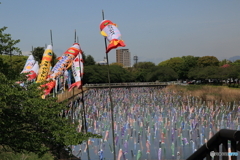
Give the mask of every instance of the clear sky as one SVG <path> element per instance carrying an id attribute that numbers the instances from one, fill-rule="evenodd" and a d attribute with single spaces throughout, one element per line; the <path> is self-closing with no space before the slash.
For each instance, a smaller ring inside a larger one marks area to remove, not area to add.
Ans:
<path id="1" fill-rule="evenodd" d="M 130 50 L 132 58 L 136 54 L 139 58 L 139 62 L 148 61 L 154 62 L 155 64 L 173 57 L 180 57 L 190 55 L 202 57 L 203 56 L 215 56 L 220 60 L 240 55 L 240 0 L 123 0 L 119 1 L 113 0 L 0 0 L 0 27 L 7 26 L 8 28 L 4 33 L 10 33 L 13 39 L 19 39 L 22 41 L 17 45 L 25 55 L 35 47 L 43 47 L 47 44 L 50 44 L 50 30 L 52 30 L 54 52 L 59 56 L 63 54 L 74 42 L 74 30 L 76 29 L 80 44 L 83 51 L 88 55 L 92 55 L 96 61 L 101 61 L 105 55 L 104 39 L 100 34 L 99 25 L 102 20 L 102 10 L 104 10 L 105 18 L 110 20 L 117 24 L 119 29 L 126 44 L 126 48 Z M 115 50 L 109 51 L 109 63 L 116 62 Z"/>

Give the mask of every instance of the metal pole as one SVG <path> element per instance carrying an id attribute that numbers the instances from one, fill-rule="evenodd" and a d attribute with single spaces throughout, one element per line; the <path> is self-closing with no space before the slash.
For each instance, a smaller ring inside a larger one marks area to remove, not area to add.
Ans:
<path id="1" fill-rule="evenodd" d="M 74 39 L 74 43 L 76 43 L 76 28 L 75 30 Z"/>
<path id="2" fill-rule="evenodd" d="M 113 109 L 113 105 L 111 93 L 111 87 L 110 74 L 110 70 L 108 57 L 108 53 L 106 51 L 106 56 L 108 69 L 108 73 L 109 89 L 110 104 L 111 106 L 111 113 L 112 129 L 112 135 L 113 139 L 112 137 L 113 148 L 114 160 L 116 160 L 116 156 L 115 145 L 115 139 L 114 124 L 114 118 L 113 113 L 114 115 Z M 106 38 L 104 38 L 105 44 L 105 48 L 107 51 L 107 45 Z M 102 17 L 104 21 L 104 12 L 102 9 Z"/>
<path id="3" fill-rule="evenodd" d="M 52 34 L 52 30 L 50 30 L 50 34 L 51 44 L 53 46 Z"/>
<path id="4" fill-rule="evenodd" d="M 80 88 L 82 92 L 82 96 L 81 99 L 83 107 L 83 111 L 84 125 L 84 132 L 87 133 L 87 129 L 86 116 L 85 108 L 84 99 L 84 94 L 82 84 Z M 88 139 L 86 144 L 87 146 L 87 150 L 88 160 L 90 160 L 89 150 L 88 141 Z"/>
<path id="5" fill-rule="evenodd" d="M 87 129 L 86 114 L 85 110 L 84 97 L 84 93 L 82 85 L 83 85 L 83 78 L 82 80 L 81 78 L 81 82 L 82 84 L 80 85 L 81 93 L 81 97 L 82 95 L 81 100 L 83 107 L 83 114 L 84 126 L 84 130 L 86 134 L 88 129 Z M 88 139 L 86 144 L 87 146 L 87 150 L 88 160 L 90 160 L 89 150 L 88 141 Z M 79 66 L 80 78 L 81 76 L 81 72 L 80 65 L 81 67 L 80 63 L 80 59 L 79 62 Z M 76 29 L 75 31 L 75 44 L 76 42 Z M 79 41 L 77 36 L 77 44 L 78 42 L 79 44 L 78 40 Z M 80 52 L 79 54 L 81 54 Z"/>
<path id="6" fill-rule="evenodd" d="M 52 47 L 53 47 L 53 43 L 52 34 L 52 30 L 50 30 L 50 39 Z M 58 90 L 57 92 L 54 88 L 53 93 L 53 97 L 57 96 Z M 52 58 L 51 62 L 50 62 L 52 67 L 53 67 L 54 61 Z M 46 47 L 44 48 L 47 48 L 47 44 Z M 53 52 L 53 54 L 54 54 L 54 53 Z M 59 85 L 59 84 L 58 83 L 58 85 Z"/>

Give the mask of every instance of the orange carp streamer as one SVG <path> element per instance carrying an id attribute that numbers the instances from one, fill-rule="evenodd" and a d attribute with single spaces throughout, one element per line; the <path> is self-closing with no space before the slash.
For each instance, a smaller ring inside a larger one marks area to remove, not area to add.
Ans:
<path id="1" fill-rule="evenodd" d="M 42 85 L 42 87 L 46 87 L 45 91 L 44 89 L 44 94 L 45 96 L 49 94 L 50 94 L 51 90 L 55 87 L 56 83 L 56 78 L 63 74 L 72 64 L 72 63 L 76 56 L 80 53 L 82 53 L 81 48 L 80 50 L 80 45 L 78 43 L 74 43 L 72 47 L 71 47 L 66 51 L 65 52 L 59 59 L 59 60 L 52 69 L 49 76 L 48 81 L 51 81 L 46 84 Z"/>

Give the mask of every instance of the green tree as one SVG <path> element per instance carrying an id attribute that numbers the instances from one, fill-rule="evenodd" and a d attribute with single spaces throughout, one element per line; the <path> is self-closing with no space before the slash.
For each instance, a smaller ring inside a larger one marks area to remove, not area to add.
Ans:
<path id="1" fill-rule="evenodd" d="M 234 79 L 238 79 L 240 78 L 240 74 L 238 73 L 240 73 L 240 69 L 238 65 L 231 65 L 224 67 L 225 66 L 220 67 L 218 74 L 219 79 L 223 80 L 227 80 L 226 81 L 230 78 Z"/>
<path id="2" fill-rule="evenodd" d="M 146 73 L 145 73 L 141 71 L 137 71 L 136 73 L 135 71 L 135 82 L 146 82 L 147 80 Z"/>
<path id="3" fill-rule="evenodd" d="M 115 62 L 110 64 L 111 65 L 117 65 L 123 67 L 123 65 L 124 64 Z"/>
<path id="4" fill-rule="evenodd" d="M 122 66 L 116 65 L 111 65 L 110 68 L 110 74 L 111 82 L 116 83 L 129 82 L 133 80 L 131 79 L 133 79 L 131 74 L 130 74 L 128 70 L 124 69 Z"/>
<path id="5" fill-rule="evenodd" d="M 228 70 L 227 71 L 226 78 L 234 78 L 232 79 L 240 78 L 240 69 L 238 65 L 232 65 L 234 66 L 230 66 L 224 69 Z"/>
<path id="6" fill-rule="evenodd" d="M 201 80 L 208 79 L 216 79 L 220 78 L 219 73 L 220 68 L 217 66 L 209 66 L 205 67 L 197 67 L 190 70 L 188 74 L 188 77 L 192 79 L 197 79 Z"/>
<path id="7" fill-rule="evenodd" d="M 13 55 L 15 51 L 16 52 L 20 55 L 22 54 L 20 48 L 14 46 L 16 45 L 16 44 L 20 42 L 20 41 L 19 39 L 15 40 L 14 41 L 11 37 L 11 34 L 4 33 L 4 32 L 7 28 L 8 27 L 4 27 L 0 28 L 0 52 L 1 56 L 2 54 Z"/>
<path id="8" fill-rule="evenodd" d="M 107 78 L 108 71 L 107 73 L 108 69 L 107 66 L 100 66 L 96 65 L 92 65 L 90 66 L 86 66 L 84 67 L 84 71 L 83 82 L 86 83 L 107 83 L 108 81 L 108 76 Z"/>
<path id="9" fill-rule="evenodd" d="M 140 69 L 150 69 L 154 67 L 156 65 L 152 62 L 138 62 L 136 65 L 135 63 L 133 67 Z"/>
<path id="10" fill-rule="evenodd" d="M 228 75 L 231 70 L 230 66 L 226 67 L 221 66 L 219 70 L 218 76 L 220 78 L 218 79 L 225 80 L 229 78 Z"/>
<path id="11" fill-rule="evenodd" d="M 2 67 L 2 73 L 4 73 L 8 78 L 9 79 L 13 79 L 17 77 L 18 77 L 24 66 L 26 62 L 27 58 L 27 56 L 15 56 L 17 55 L 12 56 L 4 55 L 0 55 L 1 58 L 3 62 Z"/>
<path id="12" fill-rule="evenodd" d="M 178 78 L 178 74 L 171 68 L 166 66 L 154 66 L 156 67 L 152 68 L 151 73 L 150 71 L 147 75 L 147 81 L 151 82 L 160 81 L 167 81 L 176 80 Z"/>
<path id="13" fill-rule="evenodd" d="M 175 57 L 171 58 L 168 60 L 162 62 L 157 65 L 160 66 L 166 66 L 171 68 L 177 73 L 179 78 L 183 78 L 182 75 L 183 75 L 182 73 L 182 69 L 184 61 L 184 59 L 180 57 Z"/>
<path id="14" fill-rule="evenodd" d="M 201 80 L 205 79 L 205 77 L 198 76 L 200 75 L 200 71 L 203 69 L 199 67 L 195 67 L 197 68 L 193 68 L 189 70 L 188 74 L 188 78 L 192 79 L 196 79 Z"/>
<path id="15" fill-rule="evenodd" d="M 85 59 L 84 64 L 86 66 L 95 65 L 96 63 L 94 59 L 91 55 L 87 55 Z"/>
<path id="16" fill-rule="evenodd" d="M 90 66 L 85 66 L 83 79 L 84 83 L 108 83 L 108 66 L 104 65 L 92 65 Z M 133 81 L 134 78 L 133 77 L 131 73 L 126 69 L 118 65 L 110 65 L 109 67 L 110 71 L 110 75 L 111 83 L 115 83 L 128 82 Z"/>
<path id="17" fill-rule="evenodd" d="M 39 65 L 40 64 L 45 50 L 44 47 L 37 47 L 32 50 L 34 51 L 31 51 L 32 54 L 35 60 L 38 61 Z"/>
<path id="18" fill-rule="evenodd" d="M 43 47 L 37 47 L 32 50 L 34 51 L 31 51 L 33 56 L 36 61 L 38 61 L 39 65 L 41 62 L 42 58 L 45 51 L 45 48 Z M 53 57 L 52 58 L 51 65 L 54 66 L 57 62 L 57 58 L 56 60 L 57 57 L 55 53 L 53 51 Z"/>
<path id="19" fill-rule="evenodd" d="M 189 70 L 196 67 L 197 65 L 197 59 L 198 61 L 199 57 L 190 56 L 190 55 L 188 56 L 184 56 L 182 57 L 183 61 L 183 63 L 181 67 L 181 77 L 182 79 L 186 79 L 188 78 L 188 74 Z"/>
<path id="20" fill-rule="evenodd" d="M 6 75 L 8 74 L 8 70 L 10 69 L 10 65 L 9 67 L 8 63 L 5 62 L 2 57 L 4 56 L 0 56 L 0 72 Z"/>
<path id="21" fill-rule="evenodd" d="M 240 66 L 240 60 L 236 60 L 232 63 L 231 64 L 231 65 L 238 66 Z"/>
<path id="22" fill-rule="evenodd" d="M 69 122 L 65 117 L 59 116 L 62 110 L 66 109 L 66 103 L 60 104 L 56 102 L 56 98 L 51 98 L 51 97 L 46 100 L 40 98 L 42 91 L 38 89 L 39 84 L 34 84 L 26 86 L 26 88 L 21 87 L 17 84 L 7 79 L 4 74 L 0 73 L 0 124 L 0 146 L 5 148 L 16 153 L 25 153 L 32 152 L 37 154 L 40 156 L 49 151 L 54 155 L 58 156 L 61 151 L 65 148 L 67 148 L 69 152 L 72 149 L 67 146 L 80 144 L 84 141 L 91 137 L 99 136 L 89 133 L 77 132 L 76 127 L 77 124 L 73 124 Z M 23 74 L 21 78 L 22 80 L 25 76 Z"/>
<path id="23" fill-rule="evenodd" d="M 212 56 L 202 56 L 204 57 L 200 57 L 197 62 L 197 65 L 200 67 L 215 66 L 219 66 L 219 61 L 216 57 Z"/>
<path id="24" fill-rule="evenodd" d="M 232 64 L 232 62 L 226 59 L 225 59 L 221 61 L 219 61 L 219 66 L 224 66 L 222 65 L 230 64 L 228 65 Z"/>
<path id="25" fill-rule="evenodd" d="M 139 62 L 136 64 L 134 64 L 134 67 L 136 70 L 134 77 L 135 75 L 135 81 L 140 82 L 146 82 L 147 80 L 147 75 L 151 70 L 151 69 L 155 67 L 155 64 L 152 62 Z"/>
<path id="26" fill-rule="evenodd" d="M 202 70 L 203 77 L 207 78 L 208 79 L 218 79 L 219 77 L 218 73 L 219 73 L 220 68 L 217 66 L 206 66 L 208 67 L 204 67 Z"/>

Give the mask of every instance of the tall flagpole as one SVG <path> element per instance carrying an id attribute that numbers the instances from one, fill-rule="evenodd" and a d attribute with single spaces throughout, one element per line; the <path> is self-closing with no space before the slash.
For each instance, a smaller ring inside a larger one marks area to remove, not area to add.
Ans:
<path id="1" fill-rule="evenodd" d="M 53 48 L 53 43 L 52 34 L 52 30 L 50 30 L 50 37 L 51 45 Z M 56 94 L 57 97 L 57 92 L 55 88 L 57 87 L 54 87 L 53 92 L 53 96 L 54 98 Z M 50 62 L 52 67 L 53 67 L 54 61 L 52 58 L 51 62 Z M 46 45 L 45 50 L 47 47 Z M 53 50 L 52 51 L 53 53 Z M 56 81 L 57 81 L 57 80 L 56 79 Z M 58 83 L 57 84 L 58 86 Z"/>
<path id="2" fill-rule="evenodd" d="M 110 74 L 110 70 L 108 57 L 108 53 L 106 52 L 106 56 L 108 69 L 108 73 L 109 89 L 110 104 L 111 106 L 111 113 L 112 129 L 112 136 L 113 150 L 114 160 L 116 160 L 116 156 L 115 143 L 115 138 L 114 123 L 114 117 L 113 113 L 114 114 L 112 98 L 111 93 L 111 87 Z M 106 37 L 104 37 L 105 45 L 105 50 L 107 51 L 107 46 Z M 104 12 L 102 9 L 102 17 L 104 21 Z"/>
<path id="3" fill-rule="evenodd" d="M 83 108 L 83 114 L 82 118 L 83 116 L 84 126 L 84 131 L 86 134 L 88 129 L 87 128 L 86 115 L 85 108 L 84 97 L 84 93 L 82 85 L 83 85 L 83 79 L 81 79 L 81 83 L 80 87 L 81 91 L 81 100 Z M 89 148 L 88 141 L 88 139 L 86 143 L 87 147 L 87 152 L 88 160 L 90 160 Z M 79 40 L 77 35 L 76 37 L 76 29 L 75 31 L 75 38 L 74 43 L 79 43 Z M 81 68 L 80 61 L 79 59 L 79 66 L 80 78 L 81 76 L 81 71 L 80 66 Z M 78 54 L 83 54 L 81 53 L 80 53 Z"/>
<path id="4" fill-rule="evenodd" d="M 74 35 L 74 43 L 76 43 L 76 30 L 75 28 Z M 73 97 L 73 102 L 74 100 L 74 96 L 75 98 L 74 92 L 74 88 L 72 89 Z M 73 112 L 73 107 L 72 109 L 72 114 Z"/>
<path id="5" fill-rule="evenodd" d="M 76 28 L 75 30 L 74 39 L 74 43 L 76 43 Z"/>
<path id="6" fill-rule="evenodd" d="M 53 46 L 52 34 L 52 30 L 50 30 L 50 32 L 51 44 Z"/>
<path id="7" fill-rule="evenodd" d="M 50 37 L 51 45 L 53 48 L 53 41 L 52 34 L 52 30 L 50 30 Z M 52 59 L 51 64 L 53 68 L 54 60 L 55 59 Z M 47 46 L 46 47 L 47 49 Z M 54 54 L 54 53 L 53 52 L 53 54 Z"/>

